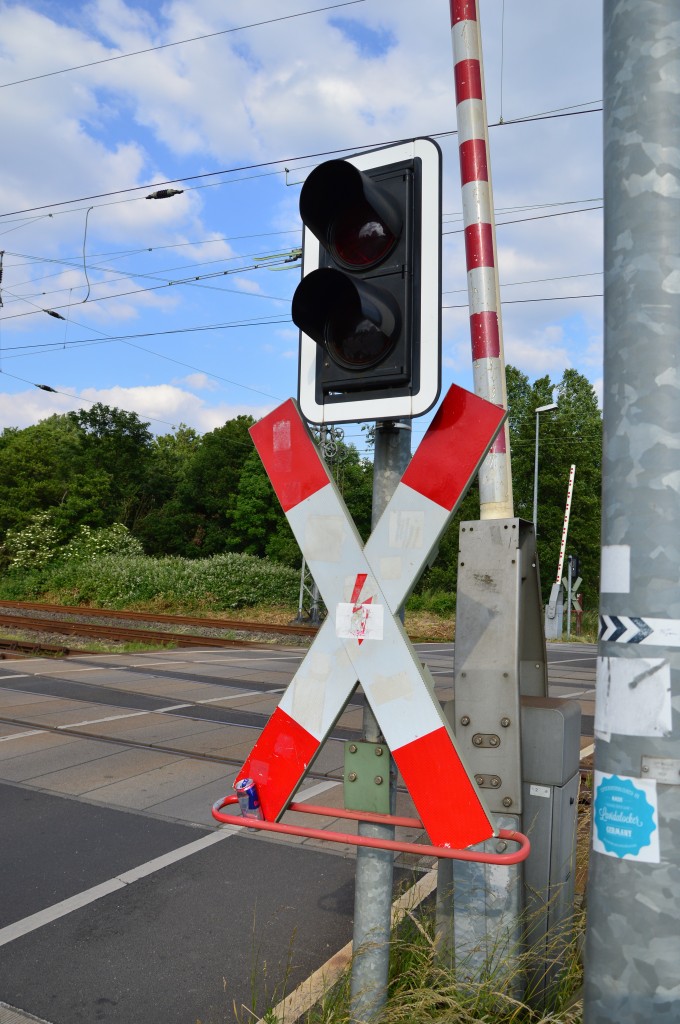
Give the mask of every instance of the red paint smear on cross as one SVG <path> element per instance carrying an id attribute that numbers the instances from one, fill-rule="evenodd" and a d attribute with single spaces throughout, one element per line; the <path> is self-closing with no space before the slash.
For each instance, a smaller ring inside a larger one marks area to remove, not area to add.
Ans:
<path id="1" fill-rule="evenodd" d="M 360 595 L 367 578 L 367 574 L 359 573 L 356 578 L 351 598 L 351 602 L 353 606 L 353 614 L 361 609 L 362 604 L 359 600 Z M 365 617 L 362 624 L 362 632 L 365 632 L 366 624 Z M 364 636 L 357 637 L 359 645 L 363 643 Z M 369 604 L 372 602 L 372 596 L 362 603 Z"/>

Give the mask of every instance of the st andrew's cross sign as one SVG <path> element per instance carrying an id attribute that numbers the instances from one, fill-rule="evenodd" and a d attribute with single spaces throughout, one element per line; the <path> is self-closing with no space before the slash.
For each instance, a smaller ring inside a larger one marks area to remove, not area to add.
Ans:
<path id="1" fill-rule="evenodd" d="M 287 401 L 251 428 L 251 435 L 329 613 L 301 665 L 237 777 L 255 780 L 265 819 L 279 819 L 359 681 L 433 845 L 462 849 L 494 835 L 490 816 L 458 752 L 455 739 L 438 702 L 430 673 L 420 662 L 396 614 L 414 586 L 431 553 L 451 519 L 505 419 L 505 411 L 454 385 L 446 396 L 365 547 L 294 400 Z"/>

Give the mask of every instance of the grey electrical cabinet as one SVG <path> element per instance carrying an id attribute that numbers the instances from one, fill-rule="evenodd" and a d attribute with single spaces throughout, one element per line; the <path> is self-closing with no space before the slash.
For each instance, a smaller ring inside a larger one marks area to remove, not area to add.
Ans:
<path id="1" fill-rule="evenodd" d="M 576 827 L 578 812 L 581 708 L 577 702 L 548 698 L 524 697 L 522 701 L 523 829 L 531 840 L 531 853 L 524 865 L 526 932 L 526 947 L 535 952 L 536 971 L 527 981 L 527 996 L 534 1005 L 540 1005 L 561 971 L 563 950 L 572 938 L 575 901 Z"/>

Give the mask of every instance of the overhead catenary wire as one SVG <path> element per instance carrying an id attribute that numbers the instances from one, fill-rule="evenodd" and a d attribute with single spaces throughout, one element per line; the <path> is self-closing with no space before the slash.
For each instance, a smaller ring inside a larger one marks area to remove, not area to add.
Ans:
<path id="1" fill-rule="evenodd" d="M 181 284 L 190 284 L 199 282 L 203 279 L 225 276 L 235 273 L 244 273 L 251 270 L 260 269 L 259 264 L 254 266 L 216 272 L 210 275 L 196 275 L 192 278 L 179 281 L 162 281 L 158 285 L 92 298 L 90 303 L 139 294 Z M 587 209 L 560 211 L 534 217 L 519 218 L 511 221 L 504 221 L 498 222 L 497 227 L 502 227 L 506 225 L 529 222 L 559 216 L 564 216 L 590 212 L 600 208 L 592 207 Z M 7 320 L 32 315 L 32 312 L 13 313 L 3 318 Z M 154 275 L 129 272 L 125 277 L 148 277 L 158 280 Z M 464 228 L 442 231 L 442 235 L 461 234 Z M 287 301 L 285 296 L 262 296 L 277 301 Z M 55 262 L 63 262 L 70 267 L 74 265 L 65 261 L 59 261 L 50 259 Z M 56 309 L 69 307 L 55 306 Z M 120 273 L 114 269 L 113 273 Z M 593 296 L 582 296 L 588 298 Z"/>
<path id="2" fill-rule="evenodd" d="M 413 140 L 406 138 L 400 138 L 347 146 L 295 156 L 290 156 L 213 171 L 143 184 L 80 197 L 43 204 L 28 208 L 0 213 L 0 219 L 46 210 L 53 210 L 59 207 L 120 195 L 145 191 L 150 189 L 209 178 L 237 173 L 248 170 L 257 170 L 267 167 L 279 167 L 283 170 L 287 164 L 341 154 L 377 149 Z M 501 122 L 490 123 L 489 128 L 507 127 L 522 124 L 536 123 L 555 119 L 580 116 L 602 112 L 602 106 L 597 106 L 586 110 L 563 108 L 557 113 L 538 113 Z M 457 129 L 428 133 L 428 137 L 436 139 L 452 137 L 458 134 Z M 138 196 L 132 198 L 139 199 L 146 197 Z"/>

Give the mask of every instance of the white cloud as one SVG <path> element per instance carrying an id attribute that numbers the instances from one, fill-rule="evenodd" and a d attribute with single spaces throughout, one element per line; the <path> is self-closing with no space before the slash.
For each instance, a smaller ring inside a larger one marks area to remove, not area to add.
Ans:
<path id="1" fill-rule="evenodd" d="M 204 373 L 195 373 L 173 382 L 175 385 L 186 384 L 192 390 L 214 391 L 218 389 L 220 385 L 214 380 Z"/>
<path id="2" fill-rule="evenodd" d="M 90 407 L 94 403 L 100 403 L 135 413 L 144 421 L 149 421 L 153 433 L 165 433 L 182 423 L 192 426 L 200 433 L 210 431 L 239 415 L 252 415 L 257 420 L 273 408 L 274 402 L 267 405 L 221 403 L 212 405 L 190 391 L 169 384 L 127 388 L 117 387 L 105 389 L 85 388 L 78 394 L 58 393 L 54 394 L 32 389 L 10 395 L 0 393 L 0 429 L 7 427 L 23 428 L 53 415 Z M 60 386 L 58 391 L 66 392 L 68 388 Z"/>
<path id="3" fill-rule="evenodd" d="M 0 83 L 270 19 L 275 22 L 0 90 L 4 145 L 0 214 L 77 198 L 73 203 L 3 220 L 3 344 L 13 332 L 36 342 L 76 336 L 82 328 L 49 321 L 44 314 L 8 319 L 23 308 L 10 293 L 21 295 L 25 307 L 70 304 L 69 319 L 111 335 L 128 320 L 140 334 L 288 314 L 288 302 L 298 276 L 238 272 L 257 253 L 285 251 L 299 243 L 298 186 L 324 150 L 357 147 L 416 134 L 454 131 L 456 124 L 448 9 L 445 4 L 400 4 L 385 0 L 280 21 L 300 8 L 290 0 L 170 0 L 161 5 L 110 0 L 55 2 L 17 0 L 4 7 Z M 515 299 L 552 298 L 601 290 L 599 282 L 570 277 L 601 268 L 601 213 L 579 214 L 527 221 L 558 208 L 531 206 L 601 197 L 600 116 L 590 115 L 491 128 L 491 154 L 495 201 L 515 223 L 498 227 L 498 245 L 507 358 L 526 372 L 560 374 L 567 364 L 596 377 L 601 373 L 601 307 L 596 300 L 511 303 Z M 62 380 L 140 402 L 164 419 L 203 422 L 239 405 L 241 390 L 225 391 L 232 406 L 200 404 L 216 397 L 198 383 L 210 373 L 271 393 L 294 391 L 297 331 L 274 323 L 243 331 L 158 336 L 147 345 L 165 357 L 197 367 L 196 375 L 166 385 L 167 361 L 111 346 L 52 353 L 49 380 Z M 489 118 L 514 118 L 600 98 L 600 14 L 596 6 L 516 0 L 509 18 L 496 0 L 480 0 Z M 444 311 L 445 366 L 461 380 L 470 372 L 465 258 L 460 220 L 447 219 L 444 252 L 444 302 L 465 308 Z M 450 215 L 461 209 L 456 135 L 439 139 L 444 153 L 444 211 Z M 188 177 L 182 195 L 152 202 L 134 188 Z M 234 277 L 150 291 L 160 281 L 236 269 Z M 25 408 L 15 394 L 9 403 L 35 415 L 57 397 L 31 392 Z M 86 292 L 83 249 L 92 290 L 89 304 L 74 305 Z M 38 380 L 33 363 L 17 363 L 17 375 Z M 564 279 L 513 287 L 507 283 L 551 278 Z M 94 301 L 126 290 L 137 294 Z M 255 166 L 283 158 L 283 165 Z M 267 347 L 277 358 L 261 358 Z"/>

